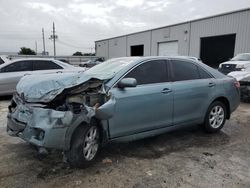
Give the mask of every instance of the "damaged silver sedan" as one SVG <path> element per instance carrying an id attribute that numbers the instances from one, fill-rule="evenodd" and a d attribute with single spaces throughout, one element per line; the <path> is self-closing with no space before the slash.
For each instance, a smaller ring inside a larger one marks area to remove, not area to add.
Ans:
<path id="1" fill-rule="evenodd" d="M 231 113 L 239 106 L 239 85 L 237 81 L 224 75 L 202 63 L 183 57 L 128 57 L 112 59 L 94 67 L 83 73 L 71 73 L 34 76 L 28 76 L 21 79 L 17 86 L 17 92 L 14 96 L 9 107 L 7 131 L 10 136 L 17 136 L 38 147 L 41 154 L 49 149 L 58 149 L 63 151 L 67 160 L 72 166 L 81 167 L 87 166 L 94 161 L 101 146 L 108 142 L 115 141 L 130 141 L 160 134 L 188 125 L 201 124 L 209 132 L 217 132 L 223 127 L 225 120 L 230 118 Z"/>

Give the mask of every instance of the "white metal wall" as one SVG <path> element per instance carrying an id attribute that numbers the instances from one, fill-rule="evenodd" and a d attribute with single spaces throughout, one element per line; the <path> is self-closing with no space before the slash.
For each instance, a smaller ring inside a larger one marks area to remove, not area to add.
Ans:
<path id="1" fill-rule="evenodd" d="M 126 56 L 130 56 L 130 46 L 135 45 L 144 45 L 144 56 L 154 55 L 158 55 L 158 44 L 162 42 L 178 41 L 178 55 L 189 55 L 199 57 L 200 55 L 200 39 L 203 37 L 215 36 L 231 34 L 236 34 L 235 49 L 235 54 L 246 52 L 250 52 L 250 9 L 241 11 L 235 12 L 228 14 L 198 20 L 176 25 L 155 29 L 148 31 L 137 33 L 132 34 L 110 39 L 99 41 L 96 42 L 96 56 L 102 56 L 108 58 Z M 118 41 L 115 44 L 114 40 Z"/>
<path id="2" fill-rule="evenodd" d="M 130 56 L 131 54 L 131 50 L 130 52 L 131 48 L 129 47 L 136 45 L 144 45 L 144 56 L 150 56 L 151 36 L 151 31 L 147 31 L 149 32 L 145 32 L 136 34 L 128 35 L 127 38 L 127 56 Z"/>

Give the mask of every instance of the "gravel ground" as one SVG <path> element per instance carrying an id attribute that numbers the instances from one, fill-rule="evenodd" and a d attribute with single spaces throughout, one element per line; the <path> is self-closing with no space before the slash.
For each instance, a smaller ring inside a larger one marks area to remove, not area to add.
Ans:
<path id="1" fill-rule="evenodd" d="M 18 138 L 8 136 L 5 131 L 6 119 L 8 100 L 1 100 L 0 106 L 0 187 L 40 187 L 44 188 L 51 187 L 111 187 L 109 188 L 129 187 L 139 188 L 152 187 L 250 187 L 250 104 L 242 103 L 238 109 L 232 116 L 231 120 L 227 122 L 223 130 L 217 134 L 205 134 L 199 127 L 195 126 L 190 129 L 176 131 L 152 138 L 124 144 L 112 144 L 105 147 L 101 152 L 96 164 L 86 169 L 72 169 L 62 162 L 62 156 L 60 152 L 54 151 L 47 157 L 43 159 L 39 158 L 35 149 L 28 144 Z"/>

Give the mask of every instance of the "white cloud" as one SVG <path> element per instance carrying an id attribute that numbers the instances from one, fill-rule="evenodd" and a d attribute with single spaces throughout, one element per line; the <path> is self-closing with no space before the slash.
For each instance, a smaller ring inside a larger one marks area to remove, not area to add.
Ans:
<path id="1" fill-rule="evenodd" d="M 117 0 L 116 3 L 116 5 L 121 6 L 128 8 L 132 8 L 143 5 L 144 1 L 145 0 Z"/>
<path id="2" fill-rule="evenodd" d="M 58 8 L 54 7 L 47 3 L 32 2 L 28 2 L 27 5 L 29 7 L 34 9 L 38 9 L 44 12 L 49 12 L 47 13 L 52 12 L 56 12 L 63 11 L 63 10 L 62 8 Z"/>
<path id="3" fill-rule="evenodd" d="M 110 26 L 110 24 L 106 19 L 102 18 L 90 18 L 86 17 L 82 19 L 81 18 L 81 22 L 87 24 L 97 24 L 101 25 Z"/>
<path id="4" fill-rule="evenodd" d="M 79 4 L 75 3 L 73 3 L 68 6 L 73 12 L 79 13 L 83 15 L 93 16 L 95 17 L 100 16 L 104 16 L 106 15 L 114 9 L 115 8 L 111 6 L 109 7 L 104 7 L 100 4 L 94 3 L 96 4 L 84 3 Z"/>
<path id="5" fill-rule="evenodd" d="M 143 27 L 147 25 L 146 23 L 142 22 L 138 22 L 126 21 L 122 21 L 122 25 L 126 26 L 127 27 Z"/>

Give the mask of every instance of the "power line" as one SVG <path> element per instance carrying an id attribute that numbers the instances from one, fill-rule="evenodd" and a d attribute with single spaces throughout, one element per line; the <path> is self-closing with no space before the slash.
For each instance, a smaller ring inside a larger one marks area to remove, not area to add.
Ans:
<path id="1" fill-rule="evenodd" d="M 79 49 L 92 49 L 92 47 L 81 47 L 72 45 L 64 42 L 60 40 L 57 41 L 57 42 L 63 45 L 74 48 Z"/>

